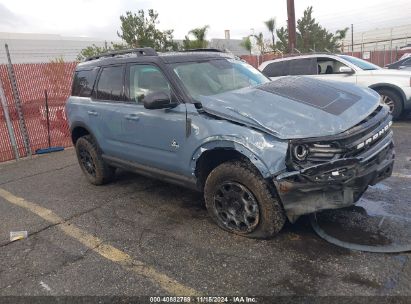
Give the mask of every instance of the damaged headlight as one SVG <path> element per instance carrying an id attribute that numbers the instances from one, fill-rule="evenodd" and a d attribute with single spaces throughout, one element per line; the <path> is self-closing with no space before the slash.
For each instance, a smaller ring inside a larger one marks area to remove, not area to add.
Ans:
<path id="1" fill-rule="evenodd" d="M 309 151 L 306 145 L 300 144 L 293 147 L 293 155 L 297 160 L 301 161 L 305 160 L 307 156 Z"/>
<path id="2" fill-rule="evenodd" d="M 311 164 L 317 164 L 332 160 L 337 159 L 341 156 L 344 150 L 336 143 L 309 142 L 290 141 L 289 154 L 289 164 L 294 164 L 301 168 Z"/>

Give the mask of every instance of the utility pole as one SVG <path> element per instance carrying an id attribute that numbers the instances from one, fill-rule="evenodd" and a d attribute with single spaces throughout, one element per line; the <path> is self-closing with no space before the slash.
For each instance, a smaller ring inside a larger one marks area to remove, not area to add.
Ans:
<path id="1" fill-rule="evenodd" d="M 288 49 L 293 53 L 296 46 L 296 30 L 295 13 L 294 0 L 287 0 L 287 6 L 288 18 L 287 23 L 288 21 Z"/>
<path id="2" fill-rule="evenodd" d="M 351 39 L 352 45 L 351 43 L 352 54 L 350 55 L 353 55 L 354 49 L 354 37 L 353 24 L 351 24 Z"/>
<path id="3" fill-rule="evenodd" d="M 393 34 L 393 28 L 391 28 L 390 31 L 390 63 L 394 62 L 393 61 L 393 55 L 392 57 L 393 51 L 393 37 L 392 32 Z"/>

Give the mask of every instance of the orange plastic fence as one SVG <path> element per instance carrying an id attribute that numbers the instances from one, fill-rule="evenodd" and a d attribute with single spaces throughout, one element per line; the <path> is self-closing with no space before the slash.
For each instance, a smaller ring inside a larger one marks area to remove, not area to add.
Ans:
<path id="1" fill-rule="evenodd" d="M 52 62 L 53 63 L 31 64 L 14 64 L 13 67 L 16 75 L 17 85 L 30 142 L 33 153 L 38 149 L 48 147 L 45 99 L 45 90 L 47 90 L 48 96 L 50 127 L 51 145 L 69 147 L 71 143 L 67 121 L 64 110 L 66 100 L 70 94 L 71 86 L 74 70 L 76 66 L 75 62 L 66 63 Z M 19 126 L 18 117 L 12 93 L 11 83 L 7 71 L 7 65 L 0 65 L 0 80 L 3 85 L 18 146 L 19 153 L 21 157 L 26 156 L 21 132 Z M 0 162 L 10 160 L 15 158 L 6 126 L 3 109 L 0 106 Z"/>

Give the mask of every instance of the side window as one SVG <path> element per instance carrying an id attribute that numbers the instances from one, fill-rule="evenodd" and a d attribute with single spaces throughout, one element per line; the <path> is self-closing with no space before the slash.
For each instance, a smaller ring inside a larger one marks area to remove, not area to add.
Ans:
<path id="1" fill-rule="evenodd" d="M 262 73 L 268 77 L 273 77 L 284 76 L 288 75 L 288 62 L 286 61 L 280 61 L 278 62 L 273 62 L 269 64 L 263 69 Z"/>
<path id="2" fill-rule="evenodd" d="M 171 97 L 171 87 L 169 83 L 159 68 L 155 66 L 149 65 L 131 65 L 129 71 L 129 92 L 130 100 L 137 103 L 141 103 L 143 99 L 147 94 L 155 92 L 164 92 Z"/>
<path id="3" fill-rule="evenodd" d="M 263 72 L 267 77 L 272 77 L 294 75 L 313 75 L 317 74 L 316 62 L 316 58 L 303 58 L 301 59 L 294 59 L 281 61 L 272 63 L 266 66 Z"/>
<path id="4" fill-rule="evenodd" d="M 317 59 L 317 65 L 318 73 L 319 75 L 328 74 L 337 74 L 341 73 L 339 71 L 340 67 L 347 67 L 346 65 L 341 62 L 331 58 L 321 57 Z"/>
<path id="5" fill-rule="evenodd" d="M 89 97 L 91 96 L 94 85 L 99 69 L 100 68 L 93 68 L 95 69 L 76 71 L 75 73 L 73 81 L 72 91 L 71 96 Z"/>
<path id="6" fill-rule="evenodd" d="M 98 81 L 95 97 L 102 100 L 109 100 L 118 101 L 123 100 L 124 96 L 123 91 L 123 82 L 124 66 L 110 66 L 103 68 Z"/>
<path id="7" fill-rule="evenodd" d="M 300 59 L 290 60 L 289 70 L 289 74 L 287 75 L 316 75 L 317 73 L 317 69 L 316 65 L 317 61 L 316 58 L 302 58 Z"/>
<path id="8" fill-rule="evenodd" d="M 411 58 L 410 58 L 406 60 L 400 65 L 403 66 L 411 66 Z"/>

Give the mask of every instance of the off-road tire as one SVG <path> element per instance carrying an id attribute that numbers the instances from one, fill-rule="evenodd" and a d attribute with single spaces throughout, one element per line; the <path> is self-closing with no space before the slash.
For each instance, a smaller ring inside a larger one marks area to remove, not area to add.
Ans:
<path id="1" fill-rule="evenodd" d="M 392 115 L 394 120 L 398 120 L 400 117 L 403 111 L 403 105 L 401 96 L 397 93 L 392 90 L 386 89 L 380 89 L 376 91 L 384 98 L 385 96 L 391 100 L 392 102 L 393 110 L 392 108 L 391 115 Z"/>
<path id="2" fill-rule="evenodd" d="M 284 210 L 277 196 L 273 185 L 266 181 L 252 164 L 245 161 L 237 160 L 223 163 L 211 171 L 207 178 L 204 189 L 204 195 L 207 209 L 212 219 L 216 222 L 218 226 L 227 231 L 250 238 L 265 239 L 270 238 L 277 234 L 285 224 L 286 218 Z M 252 231 L 241 231 L 230 229 L 223 221 L 221 215 L 221 210 L 217 212 L 216 201 L 216 195 L 220 197 L 219 189 L 228 183 L 241 186 L 248 190 L 254 197 L 259 209 L 258 222 L 255 226 Z"/>
<path id="3" fill-rule="evenodd" d="M 115 168 L 106 164 L 102 158 L 100 149 L 90 135 L 86 135 L 78 139 L 75 146 L 76 150 L 77 157 L 81 168 L 90 183 L 94 185 L 102 185 L 107 183 L 111 181 L 115 174 Z M 90 166 L 94 168 L 89 167 L 82 159 L 81 153 L 88 153 Z M 91 173 L 91 171 L 95 173 Z"/>

